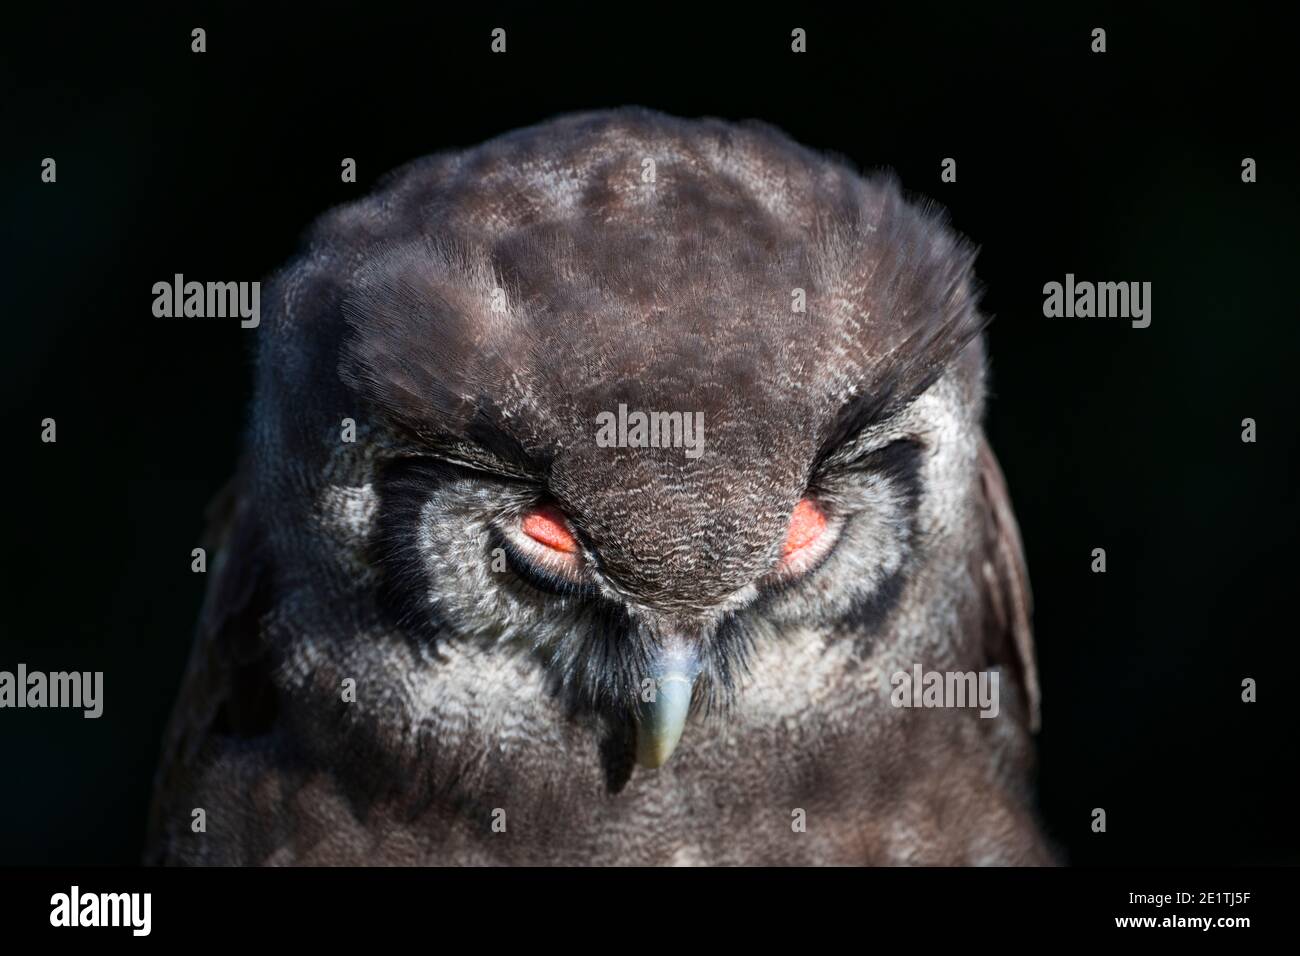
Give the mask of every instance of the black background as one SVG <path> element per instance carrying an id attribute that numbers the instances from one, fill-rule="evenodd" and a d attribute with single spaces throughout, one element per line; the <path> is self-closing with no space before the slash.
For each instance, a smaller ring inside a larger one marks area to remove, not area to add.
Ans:
<path id="1" fill-rule="evenodd" d="M 376 177 L 412 157 L 460 146 L 569 110 L 636 103 L 679 114 L 763 119 L 864 169 L 894 169 L 906 189 L 947 206 L 955 226 L 979 244 L 995 383 L 988 424 L 1021 520 L 1034 588 L 1045 719 L 1040 741 L 1040 798 L 1046 826 L 1075 863 L 1300 863 L 1293 788 L 1295 761 L 1296 432 L 1295 427 L 1297 158 L 1290 27 L 1240 5 L 1138 14 L 1092 5 L 1000 13 L 934 8 L 852 15 L 847 9 L 672 8 L 656 3 L 521 12 L 483 3 L 456 10 L 315 4 L 297 13 L 190 8 L 100 15 L 54 4 L 7 21 L 3 33 L 0 199 L 3 203 L 4 527 L 0 668 L 104 670 L 105 716 L 93 721 L 69 711 L 0 711 L 0 863 L 132 863 L 139 857 L 157 744 L 182 670 L 205 580 L 189 570 L 206 503 L 232 471 L 249 398 L 253 331 L 233 321 L 153 319 L 151 286 L 179 272 L 201 280 L 259 280 L 292 255 L 301 229 L 329 206 L 361 196 Z M 1121 320 L 1046 320 L 1041 287 L 1070 271 L 1081 279 L 1153 282 L 1153 323 L 1142 331 Z M 507 28 L 508 54 L 489 54 L 489 31 Z M 789 52 L 792 27 L 808 29 L 808 54 Z M 1089 53 L 1092 27 L 1108 29 L 1108 53 Z M 958 183 L 940 183 L 940 159 L 958 159 Z M 40 443 L 40 419 L 58 420 L 58 444 Z M 359 183 L 340 183 L 342 157 L 358 160 Z M 208 53 L 190 53 L 192 27 L 208 29 Z M 1240 702 L 1241 679 L 1259 680 L 1259 703 Z M 43 157 L 58 160 L 58 184 L 39 182 Z M 1092 548 L 1107 549 L 1108 573 L 1089 572 Z M 1259 182 L 1241 183 L 1242 157 L 1258 160 Z M 1108 833 L 1090 832 L 1092 807 L 1107 809 Z M 1242 418 L 1258 420 L 1258 443 L 1240 442 Z"/>

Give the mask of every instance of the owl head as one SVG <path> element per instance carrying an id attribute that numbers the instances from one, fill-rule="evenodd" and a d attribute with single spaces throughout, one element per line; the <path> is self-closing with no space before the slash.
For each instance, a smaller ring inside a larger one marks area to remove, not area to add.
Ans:
<path id="1" fill-rule="evenodd" d="M 566 116 L 466 150 L 423 159 L 388 176 L 371 196 L 325 215 L 266 295 L 251 446 L 253 481 L 282 595 L 269 628 L 286 672 L 303 687 L 362 672 L 386 689 L 378 710 L 394 726 L 414 726 L 430 692 L 424 678 L 448 648 L 525 658 L 544 667 L 548 692 L 572 711 L 630 727 L 641 763 L 656 767 L 672 753 L 691 709 L 721 714 L 743 703 L 747 662 L 758 647 L 805 628 L 866 643 L 898 609 L 915 569 L 968 536 L 984 372 L 970 249 L 933 213 L 909 204 L 889 178 L 869 179 L 761 124 L 682 120 L 639 109 Z"/>

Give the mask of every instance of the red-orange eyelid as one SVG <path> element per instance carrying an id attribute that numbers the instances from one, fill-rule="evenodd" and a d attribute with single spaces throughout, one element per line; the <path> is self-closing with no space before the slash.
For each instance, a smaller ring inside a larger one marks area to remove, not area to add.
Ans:
<path id="1" fill-rule="evenodd" d="M 783 547 L 783 557 L 787 557 L 814 542 L 826 530 L 827 522 L 825 515 L 819 506 L 809 498 L 804 498 L 798 502 L 793 512 L 786 541 Z"/>
<path id="2" fill-rule="evenodd" d="M 552 506 L 544 505 L 533 509 L 524 515 L 522 523 L 522 532 L 538 542 L 554 550 L 566 553 L 575 553 L 578 549 L 578 543 L 568 529 L 563 514 Z"/>

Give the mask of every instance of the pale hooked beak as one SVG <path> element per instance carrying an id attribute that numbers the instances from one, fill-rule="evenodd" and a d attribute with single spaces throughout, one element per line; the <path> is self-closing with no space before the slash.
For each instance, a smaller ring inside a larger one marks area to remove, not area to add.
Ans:
<path id="1" fill-rule="evenodd" d="M 653 653 L 650 668 L 653 685 L 642 692 L 639 707 L 639 720 L 636 732 L 636 759 L 641 766 L 653 769 L 662 766 L 674 752 L 682 735 L 689 710 L 694 684 L 700 670 L 697 650 L 694 645 L 677 636 L 669 636 Z"/>

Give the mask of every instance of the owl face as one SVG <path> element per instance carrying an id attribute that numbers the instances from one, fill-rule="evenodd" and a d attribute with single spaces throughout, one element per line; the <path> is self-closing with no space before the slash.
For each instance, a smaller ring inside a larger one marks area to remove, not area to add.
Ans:
<path id="1" fill-rule="evenodd" d="M 655 767 L 670 756 L 692 707 L 722 713 L 743 702 L 746 665 L 755 648 L 800 628 L 861 639 L 892 612 L 908 574 L 925 553 L 961 533 L 957 501 L 972 480 L 982 375 L 981 326 L 969 282 L 971 253 L 934 218 L 907 206 L 892 183 L 867 181 L 768 130 L 629 113 L 563 119 L 464 154 L 427 161 L 393 178 L 383 196 L 334 213 L 318 226 L 311 253 L 277 285 L 283 308 L 267 333 L 257 428 L 263 448 L 291 446 L 295 453 L 265 471 L 267 487 L 303 486 L 311 511 L 288 519 L 279 546 L 335 584 L 326 604 L 349 600 L 358 630 L 400 633 L 431 654 L 447 642 L 529 657 L 545 670 L 548 690 L 574 711 L 594 712 L 635 729 L 640 762 Z M 601 427 L 629 411 L 699 423 L 694 446 L 603 435 Z M 349 413 L 361 425 L 355 448 L 338 446 L 336 421 Z M 345 653 L 365 658 L 367 642 L 353 637 Z M 655 178 L 645 181 L 643 158 L 655 159 Z M 293 576 L 310 592 L 310 573 Z M 316 322 L 292 320 L 307 308 Z M 418 709 L 416 692 L 399 705 Z"/>
<path id="2" fill-rule="evenodd" d="M 497 645 L 527 647 L 546 662 L 557 689 L 579 704 L 643 725 L 658 716 L 646 694 L 663 697 L 666 683 L 681 681 L 701 706 L 724 708 L 736 700 L 754 641 L 776 640 L 790 627 L 833 628 L 887 612 L 917 543 L 922 514 L 921 477 L 934 415 L 957 418 L 936 399 L 912 415 L 877 428 L 834 456 L 798 461 L 797 481 L 782 480 L 764 457 L 727 461 L 735 496 L 710 497 L 708 485 L 666 465 L 598 499 L 561 494 L 540 471 L 536 480 L 488 470 L 481 459 L 472 467 L 422 457 L 395 462 L 381 471 L 379 521 L 384 573 L 393 586 L 395 602 L 432 642 L 450 633 Z M 642 761 L 656 766 L 672 752 L 670 743 L 650 753 L 642 726 Z M 688 506 L 690 493 L 715 503 L 708 509 Z M 681 722 L 663 728 L 675 741 Z"/>

